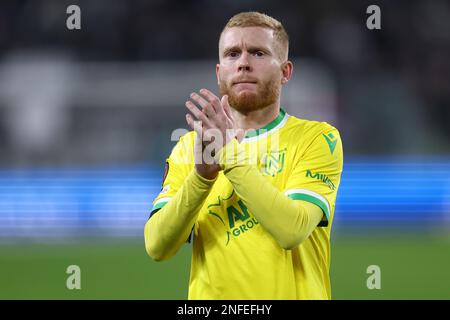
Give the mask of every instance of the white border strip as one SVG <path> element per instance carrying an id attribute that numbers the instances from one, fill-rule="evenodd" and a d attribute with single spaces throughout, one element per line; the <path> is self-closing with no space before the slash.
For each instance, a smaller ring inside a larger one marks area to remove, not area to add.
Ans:
<path id="1" fill-rule="evenodd" d="M 156 201 L 153 205 L 154 206 L 155 206 L 162 202 L 167 202 L 172 198 L 170 197 L 166 197 L 162 198 Z"/>
<path id="2" fill-rule="evenodd" d="M 248 138 L 244 138 L 241 143 L 247 143 L 255 141 L 260 139 L 264 139 L 266 137 L 270 134 L 272 134 L 281 128 L 285 125 L 289 117 L 289 114 L 286 112 L 283 119 L 282 120 L 277 126 L 266 132 L 262 134 L 252 137 Z"/>
<path id="3" fill-rule="evenodd" d="M 315 192 L 305 189 L 289 189 L 285 191 L 285 195 L 289 196 L 291 194 L 305 194 L 313 197 L 319 200 L 324 203 L 327 208 L 330 215 L 331 215 L 331 212 L 330 207 L 327 200 L 321 195 Z"/>

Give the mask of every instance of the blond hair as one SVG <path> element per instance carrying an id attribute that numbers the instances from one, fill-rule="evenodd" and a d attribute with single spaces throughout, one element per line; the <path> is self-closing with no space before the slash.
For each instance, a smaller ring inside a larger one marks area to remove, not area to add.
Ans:
<path id="1" fill-rule="evenodd" d="M 276 42 L 275 47 L 279 56 L 281 60 L 287 60 L 288 56 L 289 42 L 289 38 L 287 33 L 281 22 L 265 14 L 257 12 L 241 12 L 231 17 L 223 29 L 220 38 L 221 38 L 225 30 L 234 27 L 260 27 L 267 28 L 273 30 L 274 37 Z"/>

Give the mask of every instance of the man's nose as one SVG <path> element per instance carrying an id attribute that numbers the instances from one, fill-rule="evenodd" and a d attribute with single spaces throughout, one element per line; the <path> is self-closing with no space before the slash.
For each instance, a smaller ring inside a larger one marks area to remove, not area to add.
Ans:
<path id="1" fill-rule="evenodd" d="M 238 62 L 238 71 L 251 71 L 250 63 L 248 58 L 249 58 L 247 53 L 243 53 L 240 58 Z"/>

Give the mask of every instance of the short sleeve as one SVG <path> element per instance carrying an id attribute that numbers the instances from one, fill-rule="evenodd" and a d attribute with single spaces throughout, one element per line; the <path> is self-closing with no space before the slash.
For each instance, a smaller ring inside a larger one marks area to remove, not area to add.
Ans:
<path id="1" fill-rule="evenodd" d="M 298 150 L 292 171 L 287 180 L 285 190 L 285 194 L 290 198 L 294 200 L 303 200 L 314 204 L 320 207 L 324 214 L 319 226 L 327 226 L 331 221 L 334 214 L 335 203 L 343 166 L 343 153 L 342 142 L 338 130 L 331 126 L 327 125 L 312 141 L 304 150 Z"/>

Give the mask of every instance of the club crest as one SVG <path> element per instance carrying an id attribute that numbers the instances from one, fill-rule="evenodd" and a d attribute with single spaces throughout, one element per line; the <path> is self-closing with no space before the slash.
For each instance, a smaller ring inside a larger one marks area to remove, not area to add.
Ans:
<path id="1" fill-rule="evenodd" d="M 270 151 L 269 153 L 265 153 L 262 158 L 261 165 L 261 171 L 263 175 L 267 175 L 273 177 L 281 172 L 284 168 L 285 157 L 286 149 L 282 149 L 284 150 L 274 151 Z"/>

